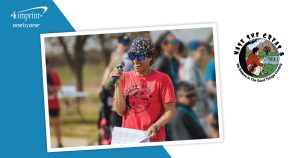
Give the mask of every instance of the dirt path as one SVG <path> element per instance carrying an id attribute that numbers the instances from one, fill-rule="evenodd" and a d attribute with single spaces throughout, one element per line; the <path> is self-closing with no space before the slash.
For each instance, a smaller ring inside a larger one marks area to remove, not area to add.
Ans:
<path id="1" fill-rule="evenodd" d="M 97 145 L 94 143 L 92 143 L 87 140 L 84 139 L 72 138 L 63 137 L 62 140 L 63 146 L 66 147 L 75 147 L 82 146 Z M 52 148 L 56 148 L 57 146 L 57 142 L 55 138 L 53 136 L 51 139 L 51 146 Z"/>

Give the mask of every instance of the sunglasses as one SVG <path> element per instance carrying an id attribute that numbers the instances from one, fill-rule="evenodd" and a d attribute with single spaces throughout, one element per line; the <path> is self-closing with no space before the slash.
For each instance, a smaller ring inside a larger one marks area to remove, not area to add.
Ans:
<path id="1" fill-rule="evenodd" d="M 135 54 L 130 52 L 129 54 L 128 52 L 128 58 L 133 61 L 134 60 L 137 58 L 138 61 L 144 61 L 146 57 L 146 55 L 142 54 Z"/>
<path id="2" fill-rule="evenodd" d="M 190 98 L 196 97 L 196 94 L 195 93 L 191 93 L 186 95 L 185 96 L 185 97 Z"/>
<path id="3" fill-rule="evenodd" d="M 170 43 L 174 46 L 178 44 L 178 40 L 176 39 L 174 39 L 171 41 L 166 40 L 165 42 L 166 44 Z"/>

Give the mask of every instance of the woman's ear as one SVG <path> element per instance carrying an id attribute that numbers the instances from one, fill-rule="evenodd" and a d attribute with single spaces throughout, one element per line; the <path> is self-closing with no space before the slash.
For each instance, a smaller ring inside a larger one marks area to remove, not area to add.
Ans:
<path id="1" fill-rule="evenodd" d="M 153 60 L 153 56 L 149 56 L 148 59 L 149 57 L 151 62 Z"/>
<path id="2" fill-rule="evenodd" d="M 150 60 L 150 65 L 152 65 L 154 61 L 154 56 L 149 56 Z"/>

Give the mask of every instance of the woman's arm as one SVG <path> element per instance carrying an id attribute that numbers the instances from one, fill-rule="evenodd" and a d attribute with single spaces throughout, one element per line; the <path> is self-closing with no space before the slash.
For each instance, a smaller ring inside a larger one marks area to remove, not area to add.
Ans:
<path id="1" fill-rule="evenodd" d="M 122 87 L 121 83 L 116 83 L 115 88 L 115 93 L 114 106 L 116 109 L 117 113 L 121 116 L 123 116 L 126 110 L 126 106 L 125 99 L 122 92 Z"/>
<path id="2" fill-rule="evenodd" d="M 115 93 L 113 106 L 116 108 L 117 113 L 121 116 L 123 116 L 126 110 L 126 106 L 125 99 L 123 95 L 122 89 L 122 85 L 121 80 L 123 76 L 122 71 L 121 71 L 116 68 L 111 72 L 110 78 L 115 77 L 113 76 L 118 77 L 118 79 L 115 84 Z"/>
<path id="3" fill-rule="evenodd" d="M 162 127 L 163 127 L 173 119 L 176 113 L 176 110 L 175 103 L 166 103 L 164 106 L 165 111 L 163 115 L 151 126 L 148 129 L 149 135 L 148 133 L 149 138 L 151 138 L 155 137 L 156 134 L 158 130 Z"/>

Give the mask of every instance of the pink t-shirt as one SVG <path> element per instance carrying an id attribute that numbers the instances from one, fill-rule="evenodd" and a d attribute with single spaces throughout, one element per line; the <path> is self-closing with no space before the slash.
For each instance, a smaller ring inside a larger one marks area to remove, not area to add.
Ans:
<path id="1" fill-rule="evenodd" d="M 151 70 L 150 74 L 146 76 L 137 76 L 134 71 L 129 72 L 125 72 L 122 81 L 122 89 L 123 93 L 126 103 L 126 111 L 123 117 L 122 127 L 136 129 L 145 131 L 159 119 L 163 115 L 164 111 L 164 104 L 169 103 L 175 103 L 176 101 L 174 90 L 171 79 L 165 74 L 155 70 Z M 165 141 L 165 130 L 163 126 L 157 133 L 155 137 L 149 141 Z"/>

